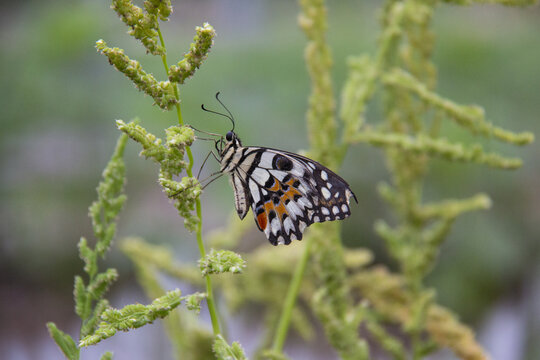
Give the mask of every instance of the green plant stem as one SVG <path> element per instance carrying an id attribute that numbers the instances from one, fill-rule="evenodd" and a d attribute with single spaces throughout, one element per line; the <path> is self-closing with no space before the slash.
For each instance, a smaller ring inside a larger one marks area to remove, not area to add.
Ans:
<path id="1" fill-rule="evenodd" d="M 299 291 L 302 280 L 307 264 L 309 258 L 311 245 L 312 241 L 306 241 L 303 253 L 296 267 L 291 281 L 280 317 L 274 338 L 273 346 L 273 350 L 277 352 L 282 352 L 282 351 L 290 322 L 291 316 Z"/>
<path id="2" fill-rule="evenodd" d="M 213 294 L 212 282 L 210 276 L 206 274 L 205 278 L 208 308 L 210 315 L 214 335 L 217 335 L 221 333 L 219 323 L 217 310 Z M 196 233 L 197 243 L 199 248 L 200 254 L 203 259 L 206 255 L 206 253 L 202 237 L 202 211 L 200 199 L 198 197 L 195 201 L 196 207 L 196 213 L 199 220 L 197 226 Z M 178 101 L 175 106 L 176 106 L 178 121 L 179 125 L 183 125 L 183 121 L 179 99 L 178 83 L 173 86 L 175 96 Z M 189 164 L 186 170 L 188 176 L 193 177 L 192 169 L 194 162 L 192 152 L 189 146 L 186 146 L 186 151 L 188 158 Z M 167 75 L 169 68 L 167 61 L 166 53 L 161 56 L 165 71 Z M 158 24 L 157 29 L 161 45 L 166 49 L 161 31 Z"/>

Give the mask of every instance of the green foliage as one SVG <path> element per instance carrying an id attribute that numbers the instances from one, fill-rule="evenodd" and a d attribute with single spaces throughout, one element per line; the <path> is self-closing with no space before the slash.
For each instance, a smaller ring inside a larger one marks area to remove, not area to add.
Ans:
<path id="1" fill-rule="evenodd" d="M 188 126 L 173 126 L 166 129 L 166 134 L 167 138 L 165 143 L 154 135 L 150 133 L 140 125 L 135 122 L 131 122 L 127 124 L 121 120 L 116 120 L 117 127 L 131 138 L 140 144 L 143 148 L 140 155 L 151 159 L 160 164 L 160 171 L 159 182 L 168 196 L 174 199 L 174 204 L 180 214 L 184 219 L 186 228 L 193 232 L 196 228 L 200 218 L 192 212 L 195 208 L 201 189 L 199 182 L 192 176 L 183 177 L 180 182 L 172 179 L 177 176 L 189 165 L 184 160 L 185 149 L 192 144 L 194 140 L 194 134 L 193 129 Z"/>
<path id="2" fill-rule="evenodd" d="M 105 41 L 100 39 L 96 43 L 97 50 L 108 57 L 110 64 L 132 81 L 137 88 L 153 98 L 155 104 L 164 110 L 171 110 L 176 107 L 178 111 L 178 115 L 181 123 L 181 117 L 177 84 L 183 84 L 187 78 L 192 76 L 206 58 L 209 52 L 216 34 L 212 26 L 206 22 L 202 27 L 196 27 L 196 34 L 194 41 L 184 59 L 177 64 L 168 68 L 166 54 L 166 49 L 159 25 L 159 20 L 167 21 L 172 11 L 171 0 L 166 1 L 148 0 L 144 2 L 145 11 L 141 8 L 133 4 L 131 0 L 113 0 L 111 7 L 129 28 L 128 34 L 139 40 L 152 55 L 161 56 L 166 69 L 169 80 L 159 81 L 151 74 L 144 71 L 140 63 L 129 58 L 122 49 L 108 47 Z"/>
<path id="3" fill-rule="evenodd" d="M 125 166 L 123 160 L 123 153 L 127 139 L 127 135 L 122 135 L 119 139 L 114 153 L 103 173 L 103 180 L 97 188 L 98 198 L 89 208 L 89 214 L 92 219 L 94 234 L 97 240 L 94 249 L 90 248 L 85 238 L 81 238 L 79 245 L 79 255 L 85 264 L 84 269 L 88 276 L 88 283 L 86 284 L 82 277 L 76 275 L 74 288 L 75 310 L 83 321 L 80 336 L 83 337 L 93 333 L 101 313 L 108 304 L 103 298 L 105 293 L 118 276 L 116 269 L 106 269 L 103 273 L 98 272 L 98 259 L 104 257 L 106 252 L 109 248 L 116 231 L 116 219 L 126 199 L 123 191 L 125 180 Z"/>
<path id="4" fill-rule="evenodd" d="M 199 314 L 201 309 L 200 307 L 202 300 L 206 298 L 207 294 L 198 292 L 188 296 L 185 298 L 186 304 L 187 309 L 190 310 L 195 311 L 197 315 L 198 314 Z"/>
<path id="5" fill-rule="evenodd" d="M 180 266 L 174 263 L 170 251 L 162 246 L 151 245 L 138 238 L 126 238 L 121 243 L 121 249 L 131 260 L 135 264 L 137 280 L 149 298 L 156 298 L 165 292 L 158 281 L 158 269 L 172 276 L 180 272 L 191 271 L 191 280 L 198 281 L 201 286 L 203 283 L 200 272 L 195 266 Z M 213 357 L 212 346 L 214 339 L 211 333 L 195 319 L 193 315 L 184 309 L 180 308 L 163 320 L 166 331 L 173 345 L 175 357 L 179 359 L 208 359 Z M 184 297 L 186 308 L 198 314 L 200 303 L 208 294 L 195 293 Z"/>
<path id="6" fill-rule="evenodd" d="M 98 198 L 89 208 L 89 214 L 92 220 L 94 234 L 98 241 L 97 242 L 94 250 L 95 256 L 91 255 L 92 251 L 86 246 L 86 241 L 80 241 L 84 242 L 84 249 L 80 250 L 80 254 L 88 268 L 88 273 L 92 275 L 96 270 L 95 262 L 98 257 L 103 257 L 109 248 L 116 231 L 116 219 L 126 199 L 123 191 L 125 180 L 125 167 L 123 159 L 123 152 L 128 138 L 124 136 L 120 136 L 112 157 L 102 174 L 103 180 L 97 188 Z M 82 243 L 80 248 L 83 247 Z"/>
<path id="7" fill-rule="evenodd" d="M 105 41 L 100 39 L 96 43 L 96 49 L 101 53 L 108 57 L 110 64 L 127 77 L 134 83 L 137 88 L 153 98 L 156 105 L 165 110 L 171 110 L 178 102 L 174 93 L 174 85 L 169 81 L 159 81 L 151 74 L 145 72 L 139 62 L 131 59 L 125 54 L 123 50 L 116 47 L 112 48 L 108 47 Z"/>
<path id="8" fill-rule="evenodd" d="M 449 120 L 472 134 L 516 145 L 525 145 L 534 141 L 531 132 L 515 133 L 493 125 L 486 120 L 484 110 L 476 105 L 460 105 L 435 93 L 436 69 L 430 59 L 435 39 L 430 29 L 433 13 L 438 2 L 387 1 L 381 16 L 382 30 L 376 55 L 351 57 L 348 61 L 350 71 L 341 95 L 340 117 L 343 123 L 342 144 L 338 143 L 330 67 L 332 63 L 330 49 L 325 39 L 326 11 L 323 0 L 300 1 L 302 12 L 298 20 L 307 36 L 306 61 L 312 82 L 312 92 L 307 117 L 311 145 L 310 155 L 333 168 L 337 168 L 348 146 L 361 142 L 384 148 L 393 184 L 381 183 L 378 187 L 379 193 L 395 210 L 399 222 L 393 226 L 382 220 L 376 221 L 375 230 L 386 242 L 388 251 L 400 264 L 400 276 L 365 268 L 371 257 L 369 251 L 351 259 L 342 247 L 338 224 L 328 223 L 312 226 L 307 237 L 303 256 L 296 256 L 297 265 L 280 318 L 273 349 L 263 354 L 280 357 L 289 319 L 287 314 L 294 303 L 290 298 L 306 296 L 296 284 L 298 278 L 303 278 L 302 288 L 311 288 L 307 295 L 317 316 L 323 325 L 329 341 L 343 359 L 368 359 L 370 351 L 366 342 L 358 336 L 358 328 L 361 323 L 383 349 L 396 358 L 421 358 L 441 347 L 448 347 L 463 359 L 481 359 L 487 356 L 475 340 L 471 329 L 459 323 L 455 315 L 435 304 L 435 290 L 423 286 L 423 280 L 435 264 L 440 247 L 458 216 L 469 211 L 489 208 L 492 202 L 487 195 L 481 193 L 466 199 L 450 199 L 427 203 L 422 201 L 422 186 L 431 158 L 480 164 L 502 169 L 514 169 L 521 166 L 521 160 L 485 151 L 481 144 L 449 141 L 441 133 L 441 122 Z M 379 93 L 383 101 L 384 121 L 377 125 L 368 125 L 365 114 L 370 100 Z M 258 267 L 261 273 L 247 273 L 242 277 L 255 277 L 250 281 L 268 284 L 265 276 L 270 270 L 247 256 L 251 269 Z M 400 337 L 395 337 L 385 330 L 386 323 L 398 323 L 409 337 L 412 348 L 408 348 Z M 233 245 L 241 230 L 236 223 L 217 240 Z M 234 304 L 259 300 L 254 292 L 246 291 L 242 296 L 234 295 Z M 375 273 L 380 277 L 367 279 L 360 288 L 358 280 Z M 384 292 L 399 279 L 399 288 L 393 287 L 394 295 Z M 228 283 L 224 289 L 226 294 L 239 284 Z M 369 301 L 356 303 L 354 298 L 362 297 Z M 308 263 L 312 271 L 303 275 Z M 310 262 L 302 261 L 308 255 Z"/>
<path id="9" fill-rule="evenodd" d="M 218 360 L 243 360 L 247 359 L 243 350 L 239 343 L 234 342 L 230 346 L 221 335 L 217 335 L 214 342 L 213 346 L 213 350 Z"/>
<path id="10" fill-rule="evenodd" d="M 375 267 L 355 274 L 350 281 L 353 292 L 360 294 L 376 309 L 376 313 L 371 313 L 369 317 L 378 316 L 382 320 L 399 323 L 406 328 L 414 328 L 419 320 L 424 322 L 425 329 L 437 347 L 449 347 L 459 358 L 469 360 L 486 359 L 487 355 L 474 338 L 474 333 L 466 326 L 460 323 L 455 315 L 441 306 L 434 303 L 424 296 L 422 300 L 424 307 L 420 309 L 416 308 L 416 296 L 412 290 L 408 287 L 404 276 L 397 274 L 390 274 L 388 270 L 382 267 Z M 379 341 L 390 341 L 394 342 L 390 336 L 384 335 Z M 368 319 L 368 330 L 373 333 L 372 320 Z M 392 343 L 388 349 L 392 354 L 396 345 Z M 419 310 L 424 313 L 423 318 L 419 318 Z M 427 294 L 429 298 L 432 294 Z"/>
<path id="11" fill-rule="evenodd" d="M 441 133 L 441 122 L 448 120 L 470 133 L 516 145 L 525 145 L 534 141 L 533 133 L 515 133 L 495 126 L 486 120 L 484 109 L 476 105 L 460 105 L 439 95 L 434 91 L 436 83 L 436 71 L 431 59 L 434 43 L 434 36 L 430 29 L 433 13 L 439 1 L 422 2 L 414 1 L 397 2 L 388 0 L 381 15 L 382 31 L 377 52 L 373 58 L 365 55 L 349 59 L 349 77 L 343 89 L 341 115 L 346 133 L 342 138 L 349 144 L 364 142 L 384 149 L 393 184 L 381 183 L 378 188 L 380 194 L 394 210 L 399 221 L 393 226 L 382 220 L 376 222 L 375 231 L 386 243 L 388 252 L 400 264 L 400 296 L 406 298 L 406 304 L 399 313 L 387 297 L 370 295 L 387 290 L 389 283 L 396 283 L 388 272 L 377 272 L 379 278 L 366 280 L 358 293 L 370 300 L 370 308 L 362 308 L 360 316 L 382 347 L 399 359 L 406 350 L 380 326 L 382 320 L 401 323 L 403 331 L 410 336 L 413 359 L 419 359 L 440 347 L 447 346 L 463 359 L 485 359 L 485 353 L 475 342 L 471 331 L 447 311 L 433 327 L 432 312 L 439 308 L 435 303 L 435 291 L 424 286 L 422 281 L 434 266 L 440 247 L 457 216 L 469 211 L 490 208 L 491 202 L 487 195 L 479 194 L 463 200 L 450 199 L 432 203 L 423 203 L 422 188 L 431 158 L 480 164 L 502 169 L 514 169 L 521 166 L 521 159 L 505 157 L 497 153 L 487 153 L 479 143 L 468 144 L 447 140 Z M 366 125 L 365 113 L 368 101 L 375 95 L 378 88 L 382 90 L 384 121 L 374 126 Z M 357 280 L 370 275 L 371 271 L 364 271 L 355 276 Z M 453 328 L 442 336 L 441 332 L 448 327 Z M 451 331 L 454 341 L 448 341 Z M 353 280 L 353 291 L 358 287 Z M 521 2 L 503 2 L 516 5 Z M 429 337 L 422 336 L 427 332 Z"/>
<path id="12" fill-rule="evenodd" d="M 196 27 L 196 35 L 194 38 L 194 42 L 190 46 L 189 52 L 183 56 L 185 57 L 176 65 L 171 66 L 169 72 L 169 80 L 172 82 L 176 82 L 180 84 L 184 83 L 186 79 L 192 76 L 206 58 L 210 49 L 213 44 L 213 40 L 216 35 L 215 31 L 211 25 L 205 22 L 202 27 Z"/>
<path id="13" fill-rule="evenodd" d="M 326 223 L 312 228 L 307 240 L 312 242 L 312 258 L 318 291 L 313 296 L 312 304 L 315 313 L 323 324 L 327 338 L 343 359 L 368 359 L 367 343 L 356 335 L 358 324 L 353 322 L 348 310 L 353 307 L 352 299 L 349 294 L 343 250 L 339 233 L 340 223 Z M 312 92 L 307 118 L 313 156 L 331 168 L 337 168 L 343 156 L 344 147 L 338 143 L 335 134 L 337 123 L 334 113 L 335 104 L 330 67 L 332 62 L 330 48 L 326 40 L 326 10 L 324 1 L 320 0 L 300 0 L 301 10 L 299 22 L 308 39 L 306 47 L 305 57 L 312 84 Z"/>
<path id="14" fill-rule="evenodd" d="M 146 47 L 148 51 L 154 55 L 164 55 L 166 51 L 164 47 L 159 44 L 158 33 L 158 19 L 166 21 L 171 13 L 172 9 L 170 1 L 145 1 L 144 5 L 146 13 L 139 7 L 135 5 L 129 0 L 113 0 L 111 7 L 119 16 L 126 25 L 131 28 L 128 32 L 128 34 L 139 40 Z"/>
<path id="15" fill-rule="evenodd" d="M 103 340 L 115 335 L 117 331 L 128 331 L 152 323 L 157 319 L 165 317 L 180 304 L 182 299 L 180 290 L 176 289 L 167 293 L 163 296 L 156 299 L 149 305 L 136 304 L 128 305 L 121 309 L 110 308 L 104 311 L 101 315 L 101 319 L 103 320 L 93 334 L 87 336 L 82 338 L 79 343 L 79 347 L 85 347 L 96 344 Z"/>
<path id="16" fill-rule="evenodd" d="M 98 198 L 89 208 L 89 215 L 92 220 L 94 234 L 97 241 L 93 249 L 89 246 L 85 238 L 81 238 L 79 245 L 79 256 L 85 262 L 84 270 L 89 278 L 86 284 L 81 276 L 75 276 L 74 287 L 75 311 L 82 321 L 80 332 L 80 338 L 93 334 L 97 327 L 98 321 L 108 306 L 108 301 L 103 297 L 108 289 L 118 276 L 117 270 L 110 268 L 100 273 L 98 267 L 98 259 L 104 257 L 111 244 L 116 231 L 116 219 L 126 199 L 123 190 L 125 182 L 125 167 L 123 159 L 123 153 L 128 137 L 122 134 L 118 140 L 115 150 L 103 173 L 103 179 L 97 187 Z M 51 335 L 66 357 L 71 360 L 79 358 L 79 349 L 72 338 L 58 329 L 51 321 L 47 325 Z M 105 354 L 104 358 L 112 358 L 112 355 Z"/>
<path id="17" fill-rule="evenodd" d="M 113 353 L 111 352 L 108 352 L 104 353 L 100 359 L 103 360 L 112 360 L 113 358 Z"/>
<path id="18" fill-rule="evenodd" d="M 97 241 L 95 248 L 91 248 L 85 238 L 80 238 L 79 253 L 85 264 L 84 269 L 88 276 L 88 283 L 80 276 L 76 276 L 74 288 L 75 310 L 82 320 L 79 346 L 90 346 L 112 336 L 119 330 L 125 331 L 143 326 L 157 319 L 166 317 L 184 298 L 180 297 L 180 290 L 173 291 L 159 297 L 147 306 L 137 304 L 129 305 L 119 310 L 111 308 L 103 296 L 119 275 L 114 268 L 100 273 L 97 264 L 98 258 L 103 258 L 110 245 L 116 231 L 116 218 L 126 199 L 123 190 L 125 171 L 122 156 L 128 136 L 144 146 L 141 154 L 160 164 L 159 181 L 167 195 L 175 200 L 175 206 L 184 219 L 188 229 L 197 231 L 197 238 L 203 258 L 205 254 L 202 243 L 200 222 L 201 212 L 198 197 L 201 192 L 199 183 L 192 175 L 193 158 L 189 147 L 194 141 L 193 129 L 183 125 L 179 103 L 178 83 L 182 83 L 192 75 L 206 57 L 213 42 L 215 32 L 209 24 L 196 29 L 195 41 L 183 60 L 169 72 L 166 55 L 166 49 L 159 26 L 159 20 L 166 21 L 173 10 L 169 1 L 148 0 L 144 2 L 144 11 L 129 0 L 113 0 L 111 6 L 130 29 L 127 33 L 139 40 L 151 54 L 161 56 L 169 80 L 159 82 L 155 76 L 145 71 L 139 62 L 128 57 L 122 49 L 108 47 L 104 40 L 97 41 L 96 48 L 109 59 L 110 64 L 129 78 L 138 89 L 151 96 L 159 107 L 165 110 L 177 109 L 179 125 L 166 129 L 166 142 L 159 139 L 134 122 L 127 124 L 120 120 L 116 121 L 118 128 L 125 133 L 121 136 L 114 154 L 103 174 L 103 179 L 98 188 L 98 200 L 91 205 L 89 211 Z M 212 296 L 210 279 L 206 277 L 208 294 L 195 293 L 187 298 L 187 307 L 199 313 L 202 299 L 207 299 L 216 335 L 220 332 Z M 51 334 L 68 358 L 78 358 L 79 350 L 72 339 L 50 323 L 49 328 Z M 148 274 L 147 279 L 155 293 L 162 291 L 154 280 Z M 185 170 L 187 175 L 179 181 L 174 180 Z M 112 353 L 105 353 L 102 359 L 112 359 Z M 229 266 L 230 271 L 238 271 L 234 264 Z M 183 159 L 187 152 L 189 163 Z M 191 213 L 197 208 L 197 214 Z"/>
<path id="19" fill-rule="evenodd" d="M 199 267 L 203 276 L 210 274 L 220 274 L 227 273 L 240 274 L 246 266 L 245 262 L 240 255 L 229 250 L 224 250 L 216 251 L 212 248 L 209 253 L 203 258 L 199 260 Z"/>
<path id="20" fill-rule="evenodd" d="M 166 47 L 159 25 L 159 20 L 166 21 L 172 10 L 170 1 L 149 0 L 144 2 L 146 14 L 129 0 L 113 1 L 113 8 L 131 29 L 128 33 L 140 40 L 150 53 L 160 56 L 167 76 L 170 80 L 158 82 L 154 76 L 144 71 L 138 62 L 130 59 L 118 48 L 109 48 L 102 39 L 97 42 L 97 49 L 108 57 L 110 62 L 118 70 L 126 75 L 138 88 L 154 98 L 155 104 L 166 110 L 176 109 L 179 126 L 166 129 L 166 145 L 162 145 L 162 141 L 146 131 L 142 126 L 132 123 L 126 124 L 122 121 L 117 121 L 118 128 L 126 133 L 134 140 L 140 142 L 144 149 L 141 154 L 151 158 L 160 164 L 159 182 L 169 197 L 175 199 L 174 203 L 188 230 L 195 231 L 200 254 L 204 258 L 206 253 L 202 238 L 202 212 L 199 196 L 201 192 L 200 184 L 192 175 L 193 157 L 190 147 L 194 139 L 193 129 L 184 126 L 180 104 L 180 96 L 178 86 L 194 74 L 207 56 L 216 33 L 211 25 L 206 23 L 201 27 L 197 27 L 194 42 L 185 56 L 177 65 L 169 67 L 166 52 Z M 213 296 L 211 279 L 206 275 L 206 284 L 207 302 L 215 336 L 220 333 L 219 321 Z M 186 175 L 179 181 L 174 180 L 185 169 Z M 188 155 L 188 164 L 184 160 L 184 154 Z"/>
<path id="21" fill-rule="evenodd" d="M 73 339 L 67 334 L 58 329 L 54 323 L 50 322 L 47 325 L 50 335 L 54 340 L 67 359 L 72 360 L 79 360 L 79 350 Z"/>

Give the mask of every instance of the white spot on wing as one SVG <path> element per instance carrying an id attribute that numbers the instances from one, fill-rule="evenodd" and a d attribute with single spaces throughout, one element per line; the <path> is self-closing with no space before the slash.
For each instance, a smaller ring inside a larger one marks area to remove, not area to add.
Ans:
<path id="1" fill-rule="evenodd" d="M 330 191 L 325 187 L 324 186 L 321 190 L 321 192 L 324 198 L 328 200 L 329 198 L 330 200 L 331 195 Z"/>
<path id="2" fill-rule="evenodd" d="M 320 222 L 320 220 L 318 216 L 314 216 L 313 218 L 313 222 Z"/>
<path id="3" fill-rule="evenodd" d="M 274 156 L 277 156 L 275 154 L 271 152 L 266 151 L 264 152 L 263 152 L 258 166 L 268 169 L 272 169 L 272 163 Z"/>
<path id="4" fill-rule="evenodd" d="M 349 198 L 353 196 L 352 192 L 348 189 L 347 188 L 346 193 L 347 201 L 349 201 Z"/>
<path id="5" fill-rule="evenodd" d="M 349 212 L 348 211 L 348 206 L 345 204 L 344 203 L 341 207 L 342 211 L 345 213 Z"/>
<path id="6" fill-rule="evenodd" d="M 290 217 L 294 220 L 296 220 L 297 216 L 301 216 L 303 213 L 302 211 L 294 201 L 290 201 L 286 206 L 286 207 L 288 210 Z"/>
<path id="7" fill-rule="evenodd" d="M 326 207 L 322 207 L 321 210 L 322 214 L 327 215 L 331 214 L 330 213 L 328 209 Z"/>
<path id="8" fill-rule="evenodd" d="M 249 187 L 251 195 L 255 204 L 259 202 L 260 201 L 260 197 L 259 188 L 256 183 L 252 180 L 250 178 L 249 183 Z"/>
<path id="9" fill-rule="evenodd" d="M 299 223 L 299 228 L 300 232 L 304 233 L 303 232 L 307 226 L 305 222 L 301 221 Z"/>
<path id="10" fill-rule="evenodd" d="M 281 229 L 281 225 L 280 222 L 276 216 L 271 222 L 271 230 L 274 235 L 278 234 L 276 233 Z"/>
<path id="11" fill-rule="evenodd" d="M 321 171 L 321 177 L 325 182 L 328 178 L 328 175 L 326 171 L 322 170 L 324 171 Z"/>
<path id="12" fill-rule="evenodd" d="M 294 225 L 290 217 L 289 217 L 284 220 L 286 221 L 283 221 L 283 224 L 286 234 L 289 234 L 290 232 L 290 230 L 294 230 Z"/>
<path id="13" fill-rule="evenodd" d="M 301 205 L 302 208 L 311 208 L 311 204 L 308 200 L 303 197 L 302 197 L 298 199 L 298 204 Z"/>
<path id="14" fill-rule="evenodd" d="M 267 170 L 262 169 L 260 168 L 256 168 L 251 175 L 251 176 L 256 182 L 262 186 L 265 184 L 268 179 L 269 179 L 270 175 Z"/>
<path id="15" fill-rule="evenodd" d="M 284 181 L 283 180 L 286 175 L 286 172 L 279 170 L 269 170 L 271 174 L 272 175 L 277 179 L 280 181 Z"/>
<path id="16" fill-rule="evenodd" d="M 339 209 L 338 206 L 334 205 L 332 208 L 332 212 L 335 216 L 336 215 L 339 213 Z"/>

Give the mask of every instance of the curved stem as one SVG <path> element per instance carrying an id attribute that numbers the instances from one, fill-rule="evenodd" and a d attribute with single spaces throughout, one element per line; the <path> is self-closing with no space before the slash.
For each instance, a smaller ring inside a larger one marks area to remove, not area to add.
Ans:
<path id="1" fill-rule="evenodd" d="M 221 333 L 218 318 L 218 314 L 214 299 L 211 279 L 209 275 L 206 275 L 205 277 L 208 309 L 210 314 L 214 336 Z M 196 234 L 197 242 L 201 257 L 205 257 L 206 253 L 202 237 L 202 211 L 200 199 L 198 197 L 195 201 L 196 207 L 196 213 L 199 220 L 197 225 Z M 183 121 L 179 99 L 180 99 L 179 95 L 178 84 L 175 83 L 173 87 L 175 96 L 178 101 L 175 106 L 179 125 L 183 125 Z M 189 177 L 193 177 L 192 170 L 194 162 L 192 152 L 190 147 L 186 145 L 186 151 L 189 162 L 186 172 Z M 168 66 L 166 54 L 161 55 L 166 75 L 168 74 L 169 66 Z M 158 24 L 157 30 L 161 45 L 166 48 L 161 31 Z"/>
<path id="2" fill-rule="evenodd" d="M 300 287 L 310 253 L 311 241 L 306 241 L 303 254 L 302 255 L 298 262 L 290 284 L 276 331 L 272 349 L 277 352 L 282 352 L 292 313 Z"/>

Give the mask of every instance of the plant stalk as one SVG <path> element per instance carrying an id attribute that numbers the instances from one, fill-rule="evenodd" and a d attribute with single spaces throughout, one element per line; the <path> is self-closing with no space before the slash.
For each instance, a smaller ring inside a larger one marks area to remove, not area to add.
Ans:
<path id="1" fill-rule="evenodd" d="M 211 279 L 209 275 L 205 275 L 206 288 L 208 309 L 210 314 L 213 331 L 215 336 L 221 333 L 218 318 L 219 318 L 213 294 L 213 291 Z M 196 207 L 196 213 L 199 220 L 197 225 L 196 234 L 198 247 L 202 258 L 206 257 L 206 253 L 202 237 L 202 211 L 200 199 L 198 197 L 195 201 Z M 178 84 L 174 84 L 174 92 L 175 96 L 178 101 L 175 106 L 179 125 L 184 125 L 181 111 Z M 194 162 L 192 152 L 189 146 L 186 146 L 186 152 L 189 160 L 189 164 L 186 170 L 188 176 L 193 177 L 192 169 Z M 168 74 L 169 66 L 168 66 L 166 54 L 161 55 L 166 75 Z M 166 49 L 162 34 L 158 24 L 157 30 L 161 45 Z"/>
<path id="2" fill-rule="evenodd" d="M 310 254 L 310 250 L 312 241 L 306 241 L 303 254 L 302 255 L 298 262 L 290 284 L 278 324 L 275 335 L 272 349 L 276 352 L 282 352 L 292 313 L 300 288 L 300 287 Z"/>

